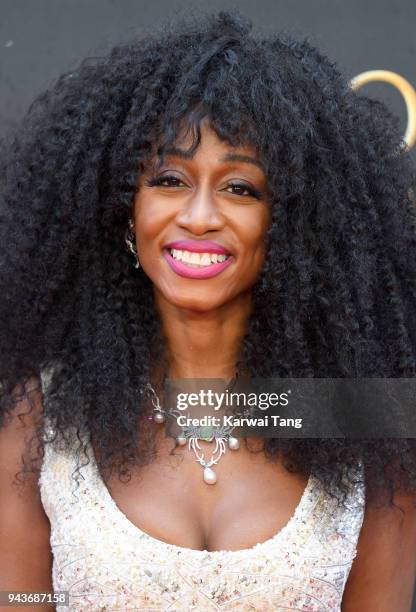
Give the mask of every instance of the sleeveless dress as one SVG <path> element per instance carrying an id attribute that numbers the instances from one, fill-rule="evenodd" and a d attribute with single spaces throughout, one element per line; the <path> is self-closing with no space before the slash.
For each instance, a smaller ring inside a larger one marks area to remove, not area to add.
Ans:
<path id="1" fill-rule="evenodd" d="M 364 485 L 357 483 L 349 491 L 346 507 L 338 507 L 325 492 L 317 479 L 311 475 L 294 515 L 275 536 L 250 548 L 236 551 L 200 551 L 166 543 L 147 534 L 132 523 L 117 506 L 100 475 L 92 447 L 88 441 L 87 450 L 89 463 L 81 459 L 79 487 L 71 476 L 77 465 L 75 453 L 55 449 L 47 442 L 39 482 L 41 499 L 51 525 L 51 547 L 53 555 L 53 591 L 69 591 L 69 610 L 78 612 L 101 610 L 137 610 L 141 612 L 167 611 L 172 612 L 250 611 L 277 612 L 291 610 L 317 612 L 340 610 L 343 592 L 356 552 L 356 546 L 363 519 L 365 494 Z M 46 424 L 45 435 L 53 434 L 52 428 Z M 56 610 L 68 610 L 65 606 L 57 605 Z M 363 469 L 357 465 L 357 474 Z"/>

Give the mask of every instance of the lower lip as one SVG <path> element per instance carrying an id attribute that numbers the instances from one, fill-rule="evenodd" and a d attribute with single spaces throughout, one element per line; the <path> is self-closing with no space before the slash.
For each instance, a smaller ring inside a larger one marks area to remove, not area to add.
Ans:
<path id="1" fill-rule="evenodd" d="M 230 256 L 225 261 L 215 264 L 211 264 L 208 266 L 199 268 L 195 268 L 188 266 L 182 262 L 174 259 L 169 251 L 165 250 L 163 254 L 168 263 L 175 273 L 183 277 L 198 279 L 207 279 L 218 275 L 232 263 L 235 257 Z"/>

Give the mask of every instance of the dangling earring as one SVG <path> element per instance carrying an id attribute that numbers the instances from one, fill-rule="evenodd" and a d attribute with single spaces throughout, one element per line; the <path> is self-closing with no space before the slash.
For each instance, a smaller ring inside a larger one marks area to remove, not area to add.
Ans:
<path id="1" fill-rule="evenodd" d="M 140 267 L 140 263 L 138 257 L 135 241 L 135 235 L 133 231 L 133 223 L 132 219 L 129 219 L 128 226 L 125 233 L 125 240 L 128 250 L 134 255 L 135 259 L 134 267 L 137 269 Z"/>

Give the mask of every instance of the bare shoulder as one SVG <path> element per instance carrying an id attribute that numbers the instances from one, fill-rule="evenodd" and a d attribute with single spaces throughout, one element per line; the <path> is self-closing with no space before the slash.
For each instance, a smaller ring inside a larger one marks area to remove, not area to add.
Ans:
<path id="1" fill-rule="evenodd" d="M 13 491 L 19 489 L 22 495 L 31 495 L 30 491 L 37 488 L 37 480 L 35 474 L 31 475 L 27 472 L 23 475 L 24 462 L 28 464 L 29 457 L 36 458 L 39 454 L 39 443 L 35 436 L 37 429 L 42 426 L 43 422 L 42 389 L 39 380 L 32 377 L 26 384 L 24 390 L 20 384 L 14 391 L 18 399 L 16 404 L 11 411 L 5 415 L 0 431 L 0 460 L 2 484 L 6 485 L 5 478 L 11 487 L 14 481 Z M 18 472 L 21 486 L 17 488 L 17 482 L 15 477 Z"/>
<path id="2" fill-rule="evenodd" d="M 35 458 L 39 452 L 34 436 L 38 427 L 42 426 L 43 419 L 42 393 L 39 379 L 31 378 L 26 384 L 24 389 L 19 385 L 14 391 L 18 399 L 16 404 L 11 411 L 5 415 L 0 431 L 0 455 L 1 477 L 11 484 L 17 472 L 21 472 L 23 468 L 23 461 L 28 459 L 30 455 Z M 30 489 L 36 488 L 36 478 L 27 478 L 27 483 L 21 489 L 29 493 Z M 27 447 L 31 442 L 31 448 Z"/>
<path id="3" fill-rule="evenodd" d="M 343 612 L 365 612 L 372 610 L 379 612 L 410 612 L 416 576 L 416 496 L 404 495 L 395 495 L 393 506 L 383 506 L 367 505 L 357 548 L 357 555 L 353 563 L 344 594 L 342 608 Z"/>
<path id="4" fill-rule="evenodd" d="M 41 501 L 38 479 L 40 473 L 36 471 L 24 470 L 24 463 L 31 456 L 36 457 L 38 453 L 36 430 L 42 422 L 43 410 L 40 380 L 33 378 L 25 385 L 25 391 L 18 389 L 20 398 L 13 410 L 6 416 L 0 431 L 0 590 L 51 590 L 51 569 L 50 526 Z M 27 445 L 32 441 L 32 448 Z"/>

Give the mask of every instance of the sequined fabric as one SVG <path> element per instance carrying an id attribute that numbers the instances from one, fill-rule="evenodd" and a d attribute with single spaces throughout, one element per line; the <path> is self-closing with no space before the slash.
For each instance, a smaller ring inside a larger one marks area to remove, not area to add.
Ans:
<path id="1" fill-rule="evenodd" d="M 87 449 L 90 463 L 80 468 L 82 476 L 78 489 L 72 476 L 77 464 L 75 453 L 54 450 L 50 444 L 46 444 L 44 461 L 39 481 L 42 501 L 51 524 L 51 546 L 53 554 L 53 586 L 55 591 L 69 590 L 71 611 L 124 610 L 180 612 L 243 611 L 277 612 L 291 610 L 319 612 L 340 610 L 343 591 L 354 558 L 364 510 L 364 486 L 357 483 L 350 491 L 346 508 L 338 508 L 333 500 L 324 493 L 318 480 L 311 476 L 294 514 L 286 526 L 273 537 L 248 549 L 233 551 L 199 551 L 165 543 L 140 530 L 117 507 L 101 477 L 90 444 Z M 69 609 L 58 605 L 56 611 Z"/>

